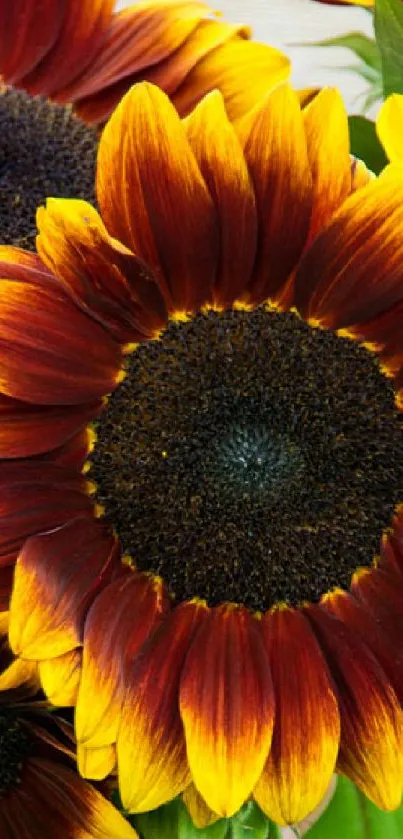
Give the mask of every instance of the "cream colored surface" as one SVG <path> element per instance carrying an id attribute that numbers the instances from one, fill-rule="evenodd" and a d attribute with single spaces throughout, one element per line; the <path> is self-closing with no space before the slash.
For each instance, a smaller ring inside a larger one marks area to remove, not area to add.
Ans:
<path id="1" fill-rule="evenodd" d="M 328 48 L 324 49 L 296 46 L 301 42 L 318 40 L 356 30 L 371 34 L 372 23 L 371 16 L 365 10 L 355 7 L 329 6 L 310 0 L 210 0 L 212 7 L 221 10 L 228 20 L 246 22 L 252 26 L 254 39 L 271 44 L 281 49 L 289 55 L 293 64 L 293 83 L 299 87 L 312 86 L 337 85 L 341 90 L 350 113 L 360 113 L 360 98 L 367 87 L 359 77 L 350 72 L 339 69 L 344 64 L 354 64 L 354 60 L 350 53 L 343 49 Z M 117 7 L 121 8 L 130 5 L 130 0 L 118 0 Z"/>

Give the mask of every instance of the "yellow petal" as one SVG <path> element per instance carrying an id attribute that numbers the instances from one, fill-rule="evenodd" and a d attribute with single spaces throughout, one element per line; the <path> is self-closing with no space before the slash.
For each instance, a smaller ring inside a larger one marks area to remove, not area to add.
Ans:
<path id="1" fill-rule="evenodd" d="M 41 661 L 38 665 L 40 678 L 42 687 L 48 698 L 55 705 L 68 707 L 76 704 L 81 673 L 82 654 L 81 650 L 73 650 L 53 659 Z"/>
<path id="2" fill-rule="evenodd" d="M 391 94 L 383 104 L 379 112 L 376 122 L 376 129 L 379 139 L 383 146 L 390 161 L 393 162 L 403 160 L 403 95 L 399 94 Z"/>

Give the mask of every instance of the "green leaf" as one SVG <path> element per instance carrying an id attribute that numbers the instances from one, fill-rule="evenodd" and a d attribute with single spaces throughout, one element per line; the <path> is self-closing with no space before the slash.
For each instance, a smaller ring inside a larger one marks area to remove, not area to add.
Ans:
<path id="1" fill-rule="evenodd" d="M 275 839 L 276 834 L 270 833 L 270 823 L 266 817 L 255 802 L 250 801 L 241 809 L 231 821 L 231 839 L 270 839 Z"/>
<path id="2" fill-rule="evenodd" d="M 375 32 L 382 63 L 383 88 L 385 98 L 394 92 L 403 93 L 403 5 L 402 0 L 376 0 L 375 7 Z"/>
<path id="3" fill-rule="evenodd" d="M 368 66 L 380 72 L 381 70 L 381 55 L 379 49 L 375 40 L 359 32 L 352 32 L 345 35 L 313 42 L 309 42 L 309 46 L 332 47 L 342 47 L 348 49 L 352 52 Z"/>
<path id="4" fill-rule="evenodd" d="M 330 804 L 319 820 L 305 835 L 304 839 L 403 839 L 403 809 L 401 808 L 394 813 L 385 813 L 376 808 L 347 778 L 339 776 L 336 792 Z"/>
<path id="5" fill-rule="evenodd" d="M 351 153 L 363 161 L 371 171 L 377 174 L 387 165 L 388 161 L 382 146 L 377 136 L 374 123 L 363 116 L 351 116 L 349 119 Z"/>
<path id="6" fill-rule="evenodd" d="M 185 805 L 181 800 L 179 808 L 178 831 L 178 839 L 226 839 L 230 837 L 229 828 L 229 820 L 225 819 L 221 819 L 208 827 L 201 829 L 196 828 L 193 823 Z"/>
<path id="7" fill-rule="evenodd" d="M 179 803 L 177 799 L 155 810 L 146 813 L 136 814 L 128 818 L 130 822 L 141 835 L 145 839 L 170 838 L 175 839 L 178 835 L 178 825 Z"/>

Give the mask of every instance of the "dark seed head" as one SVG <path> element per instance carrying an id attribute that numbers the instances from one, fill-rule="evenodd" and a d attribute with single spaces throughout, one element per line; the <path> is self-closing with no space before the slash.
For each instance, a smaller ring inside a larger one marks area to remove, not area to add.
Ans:
<path id="1" fill-rule="evenodd" d="M 253 609 L 265 609 L 280 600 L 295 604 L 305 599 L 314 601 L 333 586 L 348 587 L 352 573 L 359 565 L 370 565 L 397 504 L 403 499 L 403 421 L 395 405 L 393 387 L 380 370 L 376 356 L 350 340 L 309 326 L 290 313 L 278 314 L 262 309 L 201 314 L 187 323 L 172 323 L 160 340 L 141 345 L 129 359 L 127 378 L 113 395 L 97 426 L 98 442 L 92 457 L 92 475 L 98 486 L 98 495 L 116 528 L 126 551 L 131 553 L 138 567 L 161 574 L 179 601 L 197 595 L 214 604 L 227 600 L 243 602 Z"/>
<path id="2" fill-rule="evenodd" d="M 10 89 L 0 90 L 0 242 L 35 251 L 35 240 L 37 232 L 35 218 L 37 207 L 45 203 L 47 197 L 80 198 L 95 203 L 95 172 L 97 141 L 97 134 L 72 115 L 71 109 L 55 105 L 39 97 L 30 98 L 27 94 Z"/>

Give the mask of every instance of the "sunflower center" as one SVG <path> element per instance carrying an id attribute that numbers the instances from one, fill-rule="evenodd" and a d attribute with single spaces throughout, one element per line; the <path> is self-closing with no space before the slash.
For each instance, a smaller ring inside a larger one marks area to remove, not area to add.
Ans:
<path id="1" fill-rule="evenodd" d="M 171 323 L 160 340 L 142 345 L 129 358 L 127 377 L 111 399 L 97 426 L 98 443 L 92 456 L 92 473 L 98 488 L 98 495 L 120 536 L 124 550 L 132 554 L 138 568 L 161 574 L 179 601 L 197 595 L 213 604 L 226 600 L 241 601 L 253 609 L 265 609 L 280 599 L 295 604 L 305 599 L 315 600 L 332 586 L 347 587 L 354 569 L 371 563 L 396 505 L 403 499 L 403 425 L 390 381 L 380 371 L 376 356 L 350 340 L 310 327 L 291 313 L 272 313 L 262 307 L 252 312 L 238 311 L 200 314 L 187 323 Z"/>
<path id="2" fill-rule="evenodd" d="M 24 760 L 30 754 L 31 748 L 31 741 L 26 731 L 18 720 L 6 715 L 0 713 L 0 795 L 2 795 L 19 783 Z"/>
<path id="3" fill-rule="evenodd" d="M 72 115 L 71 109 L 55 105 L 39 97 L 31 98 L 27 94 L 6 88 L 0 94 L 0 240 L 2 244 L 8 244 L 34 250 L 37 231 L 35 219 L 37 207 L 45 203 L 46 197 L 81 198 L 94 204 L 95 198 L 94 192 L 97 134 Z"/>

